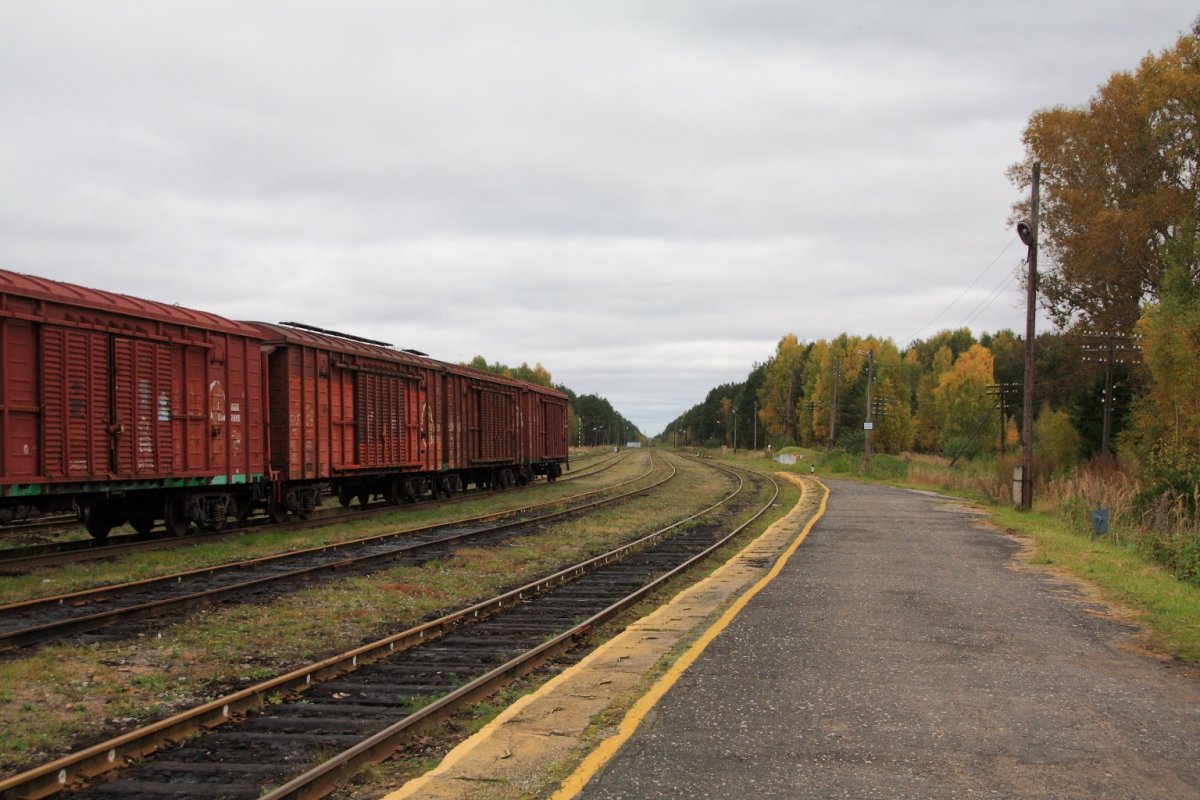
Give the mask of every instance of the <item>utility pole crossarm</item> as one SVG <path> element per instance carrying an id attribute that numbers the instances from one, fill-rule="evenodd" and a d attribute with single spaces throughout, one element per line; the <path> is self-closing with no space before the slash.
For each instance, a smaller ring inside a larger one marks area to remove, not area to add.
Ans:
<path id="1" fill-rule="evenodd" d="M 1086 337 L 1102 344 L 1085 344 L 1082 349 L 1085 354 L 1082 361 L 1104 363 L 1106 368 L 1103 410 L 1101 454 L 1107 457 L 1110 453 L 1110 436 L 1112 407 L 1114 388 L 1114 367 L 1118 364 L 1141 364 L 1141 346 L 1137 343 L 1141 337 L 1135 334 L 1126 334 L 1108 331 L 1094 334 L 1087 334 Z"/>

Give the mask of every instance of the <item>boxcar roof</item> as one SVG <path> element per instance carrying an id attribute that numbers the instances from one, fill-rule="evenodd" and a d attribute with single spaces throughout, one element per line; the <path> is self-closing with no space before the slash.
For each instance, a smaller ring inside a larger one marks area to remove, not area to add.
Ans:
<path id="1" fill-rule="evenodd" d="M 348 339 L 326 333 L 284 325 L 259 322 L 247 322 L 258 330 L 260 336 L 268 342 L 281 342 L 328 349 L 333 351 L 390 361 L 410 364 L 472 376 L 482 380 L 514 387 L 524 388 L 565 398 L 565 394 L 557 390 L 509 377 L 459 364 L 448 363 L 409 351 L 390 348 L 357 339 Z"/>
<path id="2" fill-rule="evenodd" d="M 292 327 L 288 325 L 251 321 L 245 323 L 259 330 L 261 336 L 268 342 L 281 342 L 325 349 L 337 352 L 383 360 L 423 366 L 433 369 L 439 369 L 450 366 L 410 351 L 399 350 L 363 340 L 345 338 L 327 333 Z"/>
<path id="3" fill-rule="evenodd" d="M 0 269 L 0 294 L 9 294 L 84 309 L 102 311 L 138 318 L 170 323 L 250 337 L 256 337 L 255 331 L 247 325 L 211 313 L 53 280 Z"/>

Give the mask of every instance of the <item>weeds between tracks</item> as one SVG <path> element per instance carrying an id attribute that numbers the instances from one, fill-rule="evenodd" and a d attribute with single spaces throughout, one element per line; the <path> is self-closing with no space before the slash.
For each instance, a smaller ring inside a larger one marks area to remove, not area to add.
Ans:
<path id="1" fill-rule="evenodd" d="M 6 772 L 44 761 L 78 743 L 114 733 L 349 647 L 515 585 L 650 530 L 707 505 L 728 486 L 727 479 L 702 466 L 681 463 L 681 478 L 651 493 L 590 517 L 591 522 L 554 526 L 495 546 L 462 548 L 447 557 L 418 566 L 399 566 L 331 581 L 262 605 L 217 606 L 145 638 L 81 645 L 52 645 L 27 654 L 15 653 L 0 662 L 0 768 Z M 564 486 L 568 495 L 580 487 Z"/>

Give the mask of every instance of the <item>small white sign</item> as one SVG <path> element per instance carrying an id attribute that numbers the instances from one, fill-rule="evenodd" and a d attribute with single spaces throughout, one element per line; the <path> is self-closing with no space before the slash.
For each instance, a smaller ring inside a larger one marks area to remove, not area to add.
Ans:
<path id="1" fill-rule="evenodd" d="M 873 423 L 871 422 L 864 422 L 864 430 L 873 430 Z"/>

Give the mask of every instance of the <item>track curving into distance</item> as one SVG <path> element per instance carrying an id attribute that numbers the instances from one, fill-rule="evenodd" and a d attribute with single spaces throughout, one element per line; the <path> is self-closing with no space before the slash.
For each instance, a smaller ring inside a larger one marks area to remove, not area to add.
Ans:
<path id="1" fill-rule="evenodd" d="M 0 783 L 0 791 L 18 791 L 24 796 L 45 796 L 161 749 L 158 754 L 93 785 L 80 796 L 99 798 L 321 797 L 364 765 L 386 759 L 416 731 L 577 644 L 596 625 L 619 613 L 729 540 L 769 508 L 779 493 L 771 477 L 742 471 L 736 488 L 717 504 L 622 547 L 466 609 L 245 690 Z"/>
<path id="2" fill-rule="evenodd" d="M 250 525 L 228 528 L 219 532 L 203 532 L 195 529 L 193 534 L 181 537 L 161 531 L 111 536 L 101 541 L 90 537 L 65 541 L 0 548 L 0 575 L 22 574 L 41 566 L 58 566 L 63 563 L 107 558 L 150 550 L 176 548 L 192 542 L 210 542 L 242 535 L 251 530 L 302 529 L 349 521 L 403 509 L 420 509 L 463 502 L 496 493 L 492 489 L 472 490 L 444 499 L 429 498 L 412 504 L 399 506 L 377 501 L 357 508 L 328 508 L 320 510 L 309 521 L 295 518 L 283 523 L 273 523 L 265 516 L 254 518 Z M 630 451 L 624 450 L 566 473 L 556 480 L 561 483 L 602 473 L 624 460 Z M 0 538 L 16 529 L 12 526 L 0 526 Z M 60 517 L 53 527 L 59 528 L 68 527 Z M 71 525 L 79 526 L 78 522 L 71 518 Z"/>
<path id="3" fill-rule="evenodd" d="M 362 568 L 383 562 L 418 563 L 440 556 L 464 542 L 517 534 L 522 530 L 569 516 L 582 514 L 643 494 L 674 478 L 674 468 L 657 481 L 609 496 L 611 492 L 647 479 L 656 468 L 652 456 L 646 472 L 615 485 L 520 509 L 358 539 L 127 583 L 96 588 L 0 606 L 0 649 L 54 640 L 68 635 L 103 629 L 96 638 L 124 637 L 142 632 L 140 620 L 189 610 L 200 603 L 274 591 L 287 591 L 295 581 Z M 562 507 L 559 511 L 545 511 L 549 507 Z"/>

